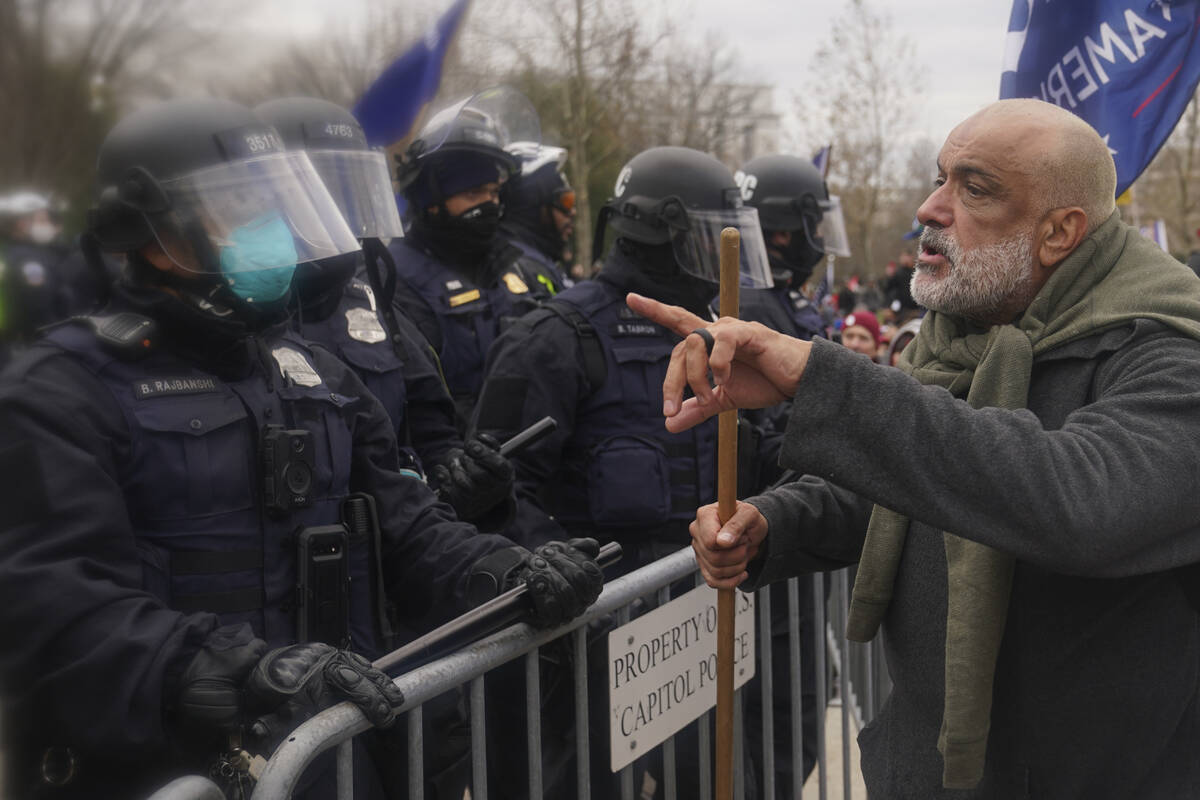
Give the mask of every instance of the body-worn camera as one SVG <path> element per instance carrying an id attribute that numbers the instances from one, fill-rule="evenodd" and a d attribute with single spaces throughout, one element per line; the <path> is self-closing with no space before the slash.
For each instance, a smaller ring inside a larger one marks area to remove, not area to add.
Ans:
<path id="1" fill-rule="evenodd" d="M 314 455 L 311 432 L 303 429 L 288 429 L 281 425 L 265 425 L 262 435 L 263 486 L 265 507 L 270 512 L 280 514 L 287 513 L 296 508 L 302 508 L 310 506 L 314 472 Z"/>

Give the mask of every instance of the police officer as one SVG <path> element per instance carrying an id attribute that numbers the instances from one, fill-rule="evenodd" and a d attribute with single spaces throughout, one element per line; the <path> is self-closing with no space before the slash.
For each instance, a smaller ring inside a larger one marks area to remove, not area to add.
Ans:
<path id="1" fill-rule="evenodd" d="M 455 425 L 454 407 L 430 346 L 413 324 L 390 305 L 395 285 L 395 263 L 381 240 L 404 236 L 392 191 L 391 180 L 384 153 L 369 149 L 361 126 L 349 111 L 324 99 L 296 97 L 272 100 L 257 107 L 255 113 L 279 132 L 287 149 L 305 151 L 364 250 L 302 264 L 296 269 L 293 324 L 305 338 L 324 345 L 354 370 L 389 413 L 404 455 L 413 458 L 412 469 L 430 472 L 439 495 L 453 506 L 459 518 L 490 529 L 500 527 L 511 518 L 513 469 L 488 436 L 465 444 Z"/>
<path id="2" fill-rule="evenodd" d="M 802 289 L 826 253 L 840 249 L 840 230 L 827 215 L 833 213 L 826 184 L 816 167 L 804 159 L 788 155 L 766 155 L 749 160 L 736 174 L 745 202 L 757 209 L 770 262 L 773 284 L 767 291 L 750 290 L 741 295 L 742 318 L 758 321 L 775 329 L 805 340 L 828 336 L 823 319 Z"/>
<path id="3" fill-rule="evenodd" d="M 559 421 L 558 430 L 515 457 L 519 494 L 534 498 L 569 536 L 586 535 L 623 544 L 622 571 L 645 565 L 687 545 L 695 503 L 711 503 L 716 497 L 716 424 L 712 420 L 681 435 L 667 432 L 662 423 L 662 380 L 678 336 L 630 312 L 624 301 L 629 291 L 662 299 L 705 315 L 719 288 L 719 240 L 721 229 L 733 225 L 743 233 L 743 266 L 747 279 L 765 287 L 770 276 L 754 209 L 744 207 L 731 171 L 711 156 L 685 147 L 658 147 L 639 153 L 620 170 L 613 196 L 602 209 L 595 239 L 600 251 L 606 226 L 616 235 L 597 278 L 569 288 L 501 334 L 489 356 L 487 378 L 475 418 L 476 429 L 502 437 L 547 414 Z M 594 775 L 606 774 L 603 748 L 595 748 Z M 680 781 L 694 780 L 695 769 L 680 769 Z M 680 797 L 699 796 L 681 783 Z M 598 796 L 608 796 L 608 787 L 597 787 Z"/>
<path id="4" fill-rule="evenodd" d="M 50 200 L 39 192 L 19 191 L 0 198 L 0 365 L 7 361 L 5 353 L 24 346 L 34 339 L 38 328 L 63 318 L 68 312 L 68 296 L 58 268 L 67 253 L 60 240 L 60 228 L 52 218 Z"/>
<path id="5" fill-rule="evenodd" d="M 549 294 L 537 280 L 520 272 L 509 260 L 492 258 L 501 219 L 500 186 L 519 169 L 515 158 L 504 148 L 513 141 L 539 141 L 537 113 L 520 92 L 501 86 L 467 98 L 434 115 L 408 148 L 397 175 L 407 204 L 408 236 L 390 245 L 399 278 L 395 300 L 398 310 L 410 317 L 438 352 L 450 392 L 456 404 L 460 425 L 465 429 L 480 389 L 487 350 L 506 323 L 535 308 Z"/>
<path id="6" fill-rule="evenodd" d="M 525 274 L 530 274 L 552 295 L 574 284 L 562 266 L 570 254 L 570 243 L 574 230 L 575 194 L 562 170 L 568 153 L 564 148 L 517 141 L 506 149 L 520 162 L 520 170 L 501 186 L 501 200 L 504 209 L 500 239 L 512 252 L 508 257 L 522 265 L 518 268 Z"/>
<path id="7" fill-rule="evenodd" d="M 0 522 L 0 628 L 9 644 L 0 654 L 6 738 L 21 749 L 9 763 L 15 796 L 138 796 L 184 771 L 204 771 L 239 744 L 266 754 L 295 724 L 330 703 L 349 698 L 375 725 L 388 726 L 402 700 L 393 684 L 365 660 L 378 655 L 385 606 L 432 624 L 538 571 L 545 573 L 534 588 L 535 624 L 558 623 L 582 609 L 599 591 L 599 570 L 587 555 L 568 543 L 540 558 L 456 520 L 421 481 L 400 473 L 395 435 L 383 409 L 351 370 L 282 325 L 296 263 L 351 253 L 358 245 L 304 154 L 284 152 L 278 134 L 239 104 L 191 99 L 149 107 L 122 120 L 102 143 L 98 164 L 99 200 L 87 227 L 102 249 L 126 253 L 130 265 L 105 313 L 59 326 L 0 379 L 0 505 L 7 510 Z M 378 528 L 365 522 L 374 503 Z"/>

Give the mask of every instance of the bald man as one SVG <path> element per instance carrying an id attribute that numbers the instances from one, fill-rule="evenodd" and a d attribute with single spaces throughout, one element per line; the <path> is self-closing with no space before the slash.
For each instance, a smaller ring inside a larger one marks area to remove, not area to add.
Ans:
<path id="1" fill-rule="evenodd" d="M 917 214 L 925 227 L 912 290 L 930 312 L 896 370 L 885 370 L 827 341 L 802 342 L 731 318 L 708 324 L 684 311 L 630 295 L 632 309 L 683 334 L 706 326 L 716 341 L 709 356 L 700 335 L 688 335 L 674 352 L 663 391 L 667 428 L 679 431 L 721 410 L 796 400 L 780 463 L 805 475 L 797 482 L 748 500 L 721 526 L 713 506 L 700 509 L 691 529 L 698 562 L 710 585 L 751 589 L 801 573 L 859 564 L 847 635 L 864 642 L 881 630 L 894 689 L 877 717 L 858 737 L 870 798 L 1200 798 L 1200 625 L 1193 568 L 1200 552 L 1200 279 L 1119 220 L 1114 210 L 1115 167 L 1104 143 L 1085 123 L 1055 106 L 1032 100 L 1005 100 L 989 106 L 953 129 L 940 153 L 936 186 Z M 696 396 L 680 403 L 685 383 Z"/>

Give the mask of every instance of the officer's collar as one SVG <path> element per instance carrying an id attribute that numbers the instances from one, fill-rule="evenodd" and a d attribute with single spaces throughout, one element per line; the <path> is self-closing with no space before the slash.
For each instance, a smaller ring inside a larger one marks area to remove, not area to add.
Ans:
<path id="1" fill-rule="evenodd" d="M 112 306 L 117 309 L 130 309 L 150 317 L 158 323 L 160 334 L 159 345 L 175 355 L 223 378 L 236 379 L 244 376 L 252 366 L 254 353 L 250 346 L 255 334 L 245 323 L 233 317 L 214 313 L 203 298 L 173 294 L 160 286 L 143 284 L 134 279 L 124 278 L 115 286 Z M 264 336 L 280 327 L 278 320 L 261 319 Z"/>

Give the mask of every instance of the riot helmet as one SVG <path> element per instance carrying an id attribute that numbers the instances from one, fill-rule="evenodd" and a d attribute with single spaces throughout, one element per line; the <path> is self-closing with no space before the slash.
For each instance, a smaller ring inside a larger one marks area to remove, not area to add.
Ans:
<path id="1" fill-rule="evenodd" d="M 357 239 L 403 237 L 403 231 L 394 197 L 387 159 L 382 151 L 368 147 L 365 135 L 359 123 L 349 111 L 334 103 L 319 98 L 294 97 L 271 100 L 255 107 L 255 114 L 278 131 L 287 149 L 305 151 Z"/>
<path id="2" fill-rule="evenodd" d="M 575 204 L 575 193 L 562 170 L 568 152 L 563 148 L 522 141 L 511 144 L 507 149 L 519 162 L 520 170 L 501 186 L 501 202 L 504 207 L 504 227 L 517 229 L 536 244 L 541 251 L 556 260 L 562 257 L 567 238 L 571 235 Z"/>
<path id="3" fill-rule="evenodd" d="M 102 250 L 133 252 L 155 242 L 184 278 L 175 282 L 189 289 L 216 290 L 232 308 L 266 308 L 286 299 L 296 264 L 358 250 L 358 244 L 305 153 L 285 151 L 279 134 L 242 105 L 225 100 L 197 99 L 164 102 L 125 117 L 109 132 L 100 148 L 98 163 L 98 202 L 89 215 L 88 233 Z M 163 272 L 162 280 L 169 283 L 173 277 Z"/>
<path id="4" fill-rule="evenodd" d="M 515 172 L 519 165 L 504 148 L 515 140 L 540 141 L 540 128 L 536 111 L 523 94 L 507 87 L 495 87 L 459 101 L 434 115 L 406 150 L 396 176 L 406 199 L 413 238 L 437 257 L 468 271 L 480 270 L 493 245 L 502 214 L 497 188 Z"/>
<path id="5" fill-rule="evenodd" d="M 52 208 L 49 198 L 41 193 L 28 190 L 21 190 L 0 196 L 0 216 L 22 216 L 40 211 L 48 211 Z"/>
<path id="6" fill-rule="evenodd" d="M 39 245 L 47 245 L 57 237 L 60 229 L 53 217 L 53 204 L 48 196 L 39 192 L 27 190 L 19 190 L 0 197 L 0 236 L 19 241 L 27 241 Z"/>
<path id="7" fill-rule="evenodd" d="M 840 207 L 835 207 L 820 172 L 808 160 L 788 155 L 766 155 L 749 160 L 735 175 L 744 201 L 757 209 L 764 233 L 767 237 L 776 232 L 792 232 L 791 242 L 781 255 L 784 266 L 795 272 L 797 282 L 803 283 L 826 253 L 841 253 L 846 251 L 844 227 L 840 219 Z"/>
<path id="8" fill-rule="evenodd" d="M 765 287 L 771 284 L 767 257 L 755 208 L 744 206 L 733 173 L 712 155 L 685 147 L 656 147 L 636 155 L 619 172 L 613 196 L 601 209 L 594 240 L 594 260 L 600 257 L 606 227 L 611 227 L 618 239 L 650 246 L 670 246 L 675 262 L 684 274 L 714 284 L 720 283 L 720 233 L 726 227 L 738 228 L 741 236 L 741 281 L 743 285 Z"/>
<path id="9" fill-rule="evenodd" d="M 362 261 L 383 319 L 390 329 L 395 343 L 397 330 L 391 305 L 396 283 L 394 261 L 381 239 L 402 238 L 404 234 L 395 199 L 387 160 L 382 151 L 370 148 L 360 124 L 351 112 L 332 102 L 317 98 L 293 97 L 272 100 L 255 107 L 255 114 L 278 130 L 287 149 L 305 151 L 334 199 L 355 236 L 362 242 Z M 339 290 L 357 274 L 360 262 L 358 252 L 302 264 L 297 273 L 297 306 L 302 312 L 311 305 L 323 303 L 332 291 Z"/>
<path id="10" fill-rule="evenodd" d="M 406 198 L 420 210 L 443 203 L 446 198 L 466 189 L 490 182 L 504 182 L 520 168 L 516 159 L 505 148 L 517 141 L 540 142 L 540 123 L 536 110 L 524 95 L 509 87 L 499 85 L 458 101 L 435 114 L 423 127 L 404 152 L 397 173 L 397 181 Z"/>

